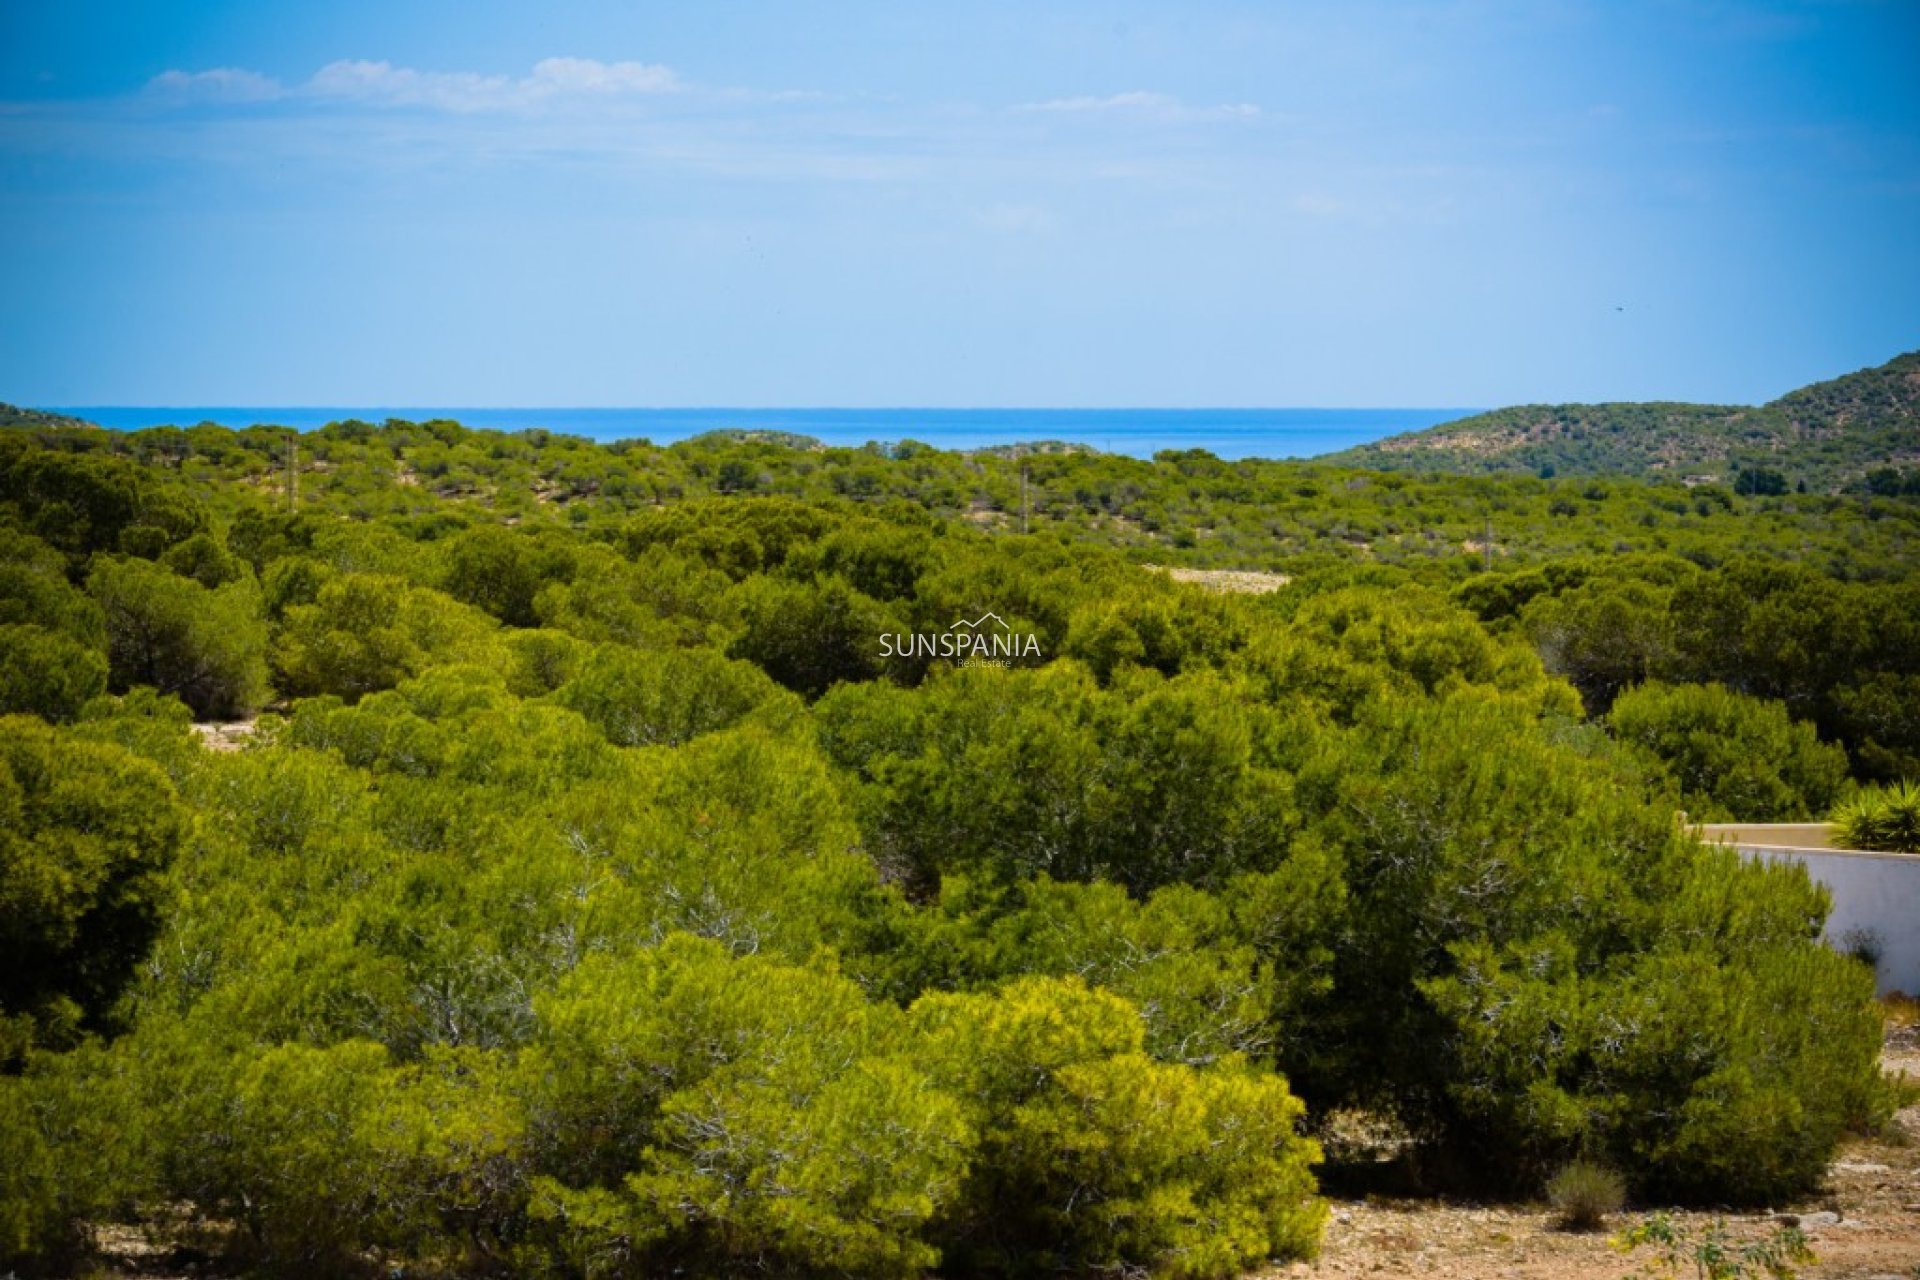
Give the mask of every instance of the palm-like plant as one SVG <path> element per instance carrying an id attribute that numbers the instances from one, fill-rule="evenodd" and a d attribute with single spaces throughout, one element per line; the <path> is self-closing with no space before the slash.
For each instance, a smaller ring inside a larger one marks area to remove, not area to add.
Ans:
<path id="1" fill-rule="evenodd" d="M 1920 784 L 1910 780 L 1902 780 L 1880 787 L 1863 788 L 1835 807 L 1830 817 L 1841 845 L 1859 849 L 1920 854 Z"/>

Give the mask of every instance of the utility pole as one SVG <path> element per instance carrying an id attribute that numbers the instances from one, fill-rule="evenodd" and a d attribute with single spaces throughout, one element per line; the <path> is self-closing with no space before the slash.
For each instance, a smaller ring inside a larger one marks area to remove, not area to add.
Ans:
<path id="1" fill-rule="evenodd" d="M 1022 533 L 1027 534 L 1029 530 L 1028 468 L 1023 464 L 1021 471 L 1021 495 Z"/>
<path id="2" fill-rule="evenodd" d="M 1493 568 L 1493 529 L 1490 512 L 1486 518 L 1485 531 L 1483 545 L 1484 568 L 1489 571 Z"/>
<path id="3" fill-rule="evenodd" d="M 297 435 L 290 432 L 287 443 L 287 496 L 289 513 L 293 514 L 297 507 Z"/>

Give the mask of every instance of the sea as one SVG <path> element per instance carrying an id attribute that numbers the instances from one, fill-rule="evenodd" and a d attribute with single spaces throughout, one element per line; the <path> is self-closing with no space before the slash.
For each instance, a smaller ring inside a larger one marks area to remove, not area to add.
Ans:
<path id="1" fill-rule="evenodd" d="M 68 406 L 55 410 L 124 431 L 159 425 L 189 426 L 209 422 L 236 428 L 265 423 L 308 431 L 338 420 L 453 419 L 469 427 L 512 431 L 537 428 L 603 441 L 642 439 L 663 445 L 722 428 L 790 432 L 847 447 L 912 440 L 950 451 L 1044 441 L 1072 442 L 1115 454 L 1147 458 L 1162 450 L 1204 449 L 1224 459 L 1315 457 L 1477 413 L 1471 408 L 1120 408 L 1116 409 L 950 408 L 583 408 L 184 406 Z"/>

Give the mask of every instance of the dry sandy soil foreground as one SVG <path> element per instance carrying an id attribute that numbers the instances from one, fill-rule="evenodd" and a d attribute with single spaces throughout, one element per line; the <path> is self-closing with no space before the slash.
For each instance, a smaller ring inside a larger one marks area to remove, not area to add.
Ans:
<path id="1" fill-rule="evenodd" d="M 1546 1206 L 1464 1204 L 1376 1198 L 1334 1201 L 1321 1258 L 1271 1269 L 1250 1280 L 1344 1276 L 1413 1276 L 1475 1280 L 1612 1280 L 1645 1274 L 1651 1251 L 1625 1257 L 1609 1243 L 1612 1233 L 1573 1234 L 1555 1229 Z M 1808 1280 L 1920 1280 L 1920 1104 L 1899 1113 L 1891 1140 L 1854 1140 L 1842 1146 L 1823 1195 L 1775 1214 L 1727 1215 L 1726 1226 L 1736 1240 L 1760 1239 L 1783 1225 L 1801 1225 L 1818 1259 L 1799 1273 Z M 112 1228 L 102 1233 L 109 1274 L 127 1280 L 183 1280 L 208 1273 L 156 1265 L 156 1251 L 132 1231 Z M 1884 1060 L 1887 1068 L 1920 1080 L 1920 1027 L 1907 1026 L 1890 1033 Z M 1715 1214 L 1674 1215 L 1697 1231 L 1712 1226 Z M 1637 1219 L 1630 1211 L 1609 1224 L 1617 1232 Z"/>

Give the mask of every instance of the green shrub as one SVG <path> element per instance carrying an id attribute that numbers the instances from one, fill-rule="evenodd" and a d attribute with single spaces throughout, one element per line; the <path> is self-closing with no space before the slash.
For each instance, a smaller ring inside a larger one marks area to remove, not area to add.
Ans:
<path id="1" fill-rule="evenodd" d="M 1602 1226 L 1608 1216 L 1619 1211 L 1625 1204 L 1625 1182 L 1617 1172 L 1605 1166 L 1586 1161 L 1574 1161 L 1562 1167 L 1546 1184 L 1547 1198 L 1562 1228 L 1575 1231 L 1592 1231 Z"/>
<path id="2" fill-rule="evenodd" d="M 1887 782 L 1905 777 L 1920 777 L 1920 672 L 1901 674 L 1886 672 L 1864 672 L 1853 682 L 1835 691 L 1834 698 L 1837 726 L 1856 763 L 1857 777 Z"/>
<path id="3" fill-rule="evenodd" d="M 1816 941 L 1826 899 L 1797 866 L 1748 865 L 1728 850 L 1707 850 L 1676 885 L 1653 927 L 1661 942 L 1583 973 L 1564 933 L 1496 949 L 1483 942 L 1455 947 L 1456 973 L 1421 984 L 1446 1023 L 1449 1150 L 1511 1167 L 1545 1169 L 1577 1152 L 1594 1154 L 1629 1174 L 1640 1195 L 1692 1202 L 1772 1204 L 1818 1187 L 1831 1152 L 1846 1131 L 1873 1127 L 1891 1112 L 1892 1096 L 1878 1070 L 1880 1023 L 1869 972 Z"/>
<path id="4" fill-rule="evenodd" d="M 1137 589 L 1133 592 L 1100 598 L 1082 605 L 1071 615 L 1061 653 L 1084 661 L 1105 684 L 1119 667 L 1128 663 L 1151 667 L 1170 675 L 1228 657 L 1245 642 L 1244 623 L 1215 596 Z"/>
<path id="5" fill-rule="evenodd" d="M 579 549 L 572 581 L 546 583 L 535 598 L 534 611 L 542 626 L 565 632 L 589 643 L 616 643 L 645 648 L 692 644 L 724 644 L 730 632 L 728 594 L 731 581 L 726 574 L 660 545 L 649 545 L 629 561 L 607 546 L 589 544 Z"/>
<path id="6" fill-rule="evenodd" d="M 101 1026 L 155 936 L 166 891 L 162 879 L 186 832 L 186 816 L 160 770 L 110 744 L 74 739 L 31 717 L 0 717 L 0 1071 L 9 1068 L 31 1045 L 68 1042 L 82 1029 Z"/>
<path id="7" fill-rule="evenodd" d="M 556 692 L 554 701 L 581 714 L 618 746 L 675 746 L 698 735 L 731 726 L 763 707 L 772 720 L 793 720 L 800 704 L 751 663 L 730 659 L 711 649 L 671 649 L 646 653 L 608 644 L 579 659 L 573 677 Z"/>
<path id="8" fill-rule="evenodd" d="M 675 1262 L 711 1274 L 764 1269 L 905 1277 L 922 1273 L 939 1259 L 919 1228 L 955 1194 L 972 1137 L 956 1101 L 935 1090 L 906 1056 L 905 1020 L 896 1008 L 871 1003 L 848 981 L 755 959 L 736 960 L 719 944 L 677 934 L 660 947 L 623 961 L 590 960 L 541 1003 L 541 1050 L 533 1065 L 532 1123 L 544 1177 L 535 1207 L 563 1257 L 600 1259 L 587 1269 L 598 1275 L 651 1275 Z"/>
<path id="9" fill-rule="evenodd" d="M 1759 1239 L 1742 1241 L 1729 1232 L 1723 1219 L 1703 1228 L 1693 1228 L 1665 1213 L 1655 1213 L 1618 1236 L 1614 1243 L 1623 1252 L 1632 1253 L 1644 1247 L 1652 1250 L 1652 1257 L 1637 1274 L 1650 1280 L 1670 1280 L 1687 1274 L 1703 1280 L 1795 1280 L 1799 1267 L 1818 1261 L 1797 1227 L 1780 1226 Z"/>
<path id="10" fill-rule="evenodd" d="M 0 1268 L 30 1276 L 68 1273 L 92 1248 L 91 1224 L 102 1220 L 147 1186 L 120 1084 L 106 1064 L 108 1056 L 93 1045 L 69 1053 L 38 1055 L 25 1075 L 0 1074 Z"/>
<path id="11" fill-rule="evenodd" d="M 1842 748 L 1819 741 L 1811 724 L 1791 720 L 1785 705 L 1732 692 L 1720 685 L 1671 685 L 1649 682 L 1620 695 L 1608 719 L 1614 734 L 1673 780 L 1691 818 L 1709 821 L 1778 822 L 1806 820 L 1829 809 L 1847 776 L 1847 758 Z"/>
<path id="12" fill-rule="evenodd" d="M 495 621 L 486 614 L 434 590 L 414 586 L 397 577 L 353 573 L 331 578 L 319 587 L 314 603 L 288 606 L 273 659 L 282 692 L 295 696 L 330 694 L 351 702 L 420 673 L 429 662 L 502 665 Z"/>
<path id="13" fill-rule="evenodd" d="M 1528 694 L 1567 711 L 1576 710 L 1571 692 L 1557 682 L 1550 682 L 1540 660 L 1524 643 L 1490 635 L 1473 617 L 1444 597 L 1415 588 L 1389 592 L 1369 588 L 1349 587 L 1314 595 L 1302 605 L 1292 621 L 1297 632 L 1328 641 L 1351 658 L 1392 672 L 1404 686 L 1432 696 L 1472 686 Z"/>
<path id="14" fill-rule="evenodd" d="M 1835 808 L 1831 816 L 1837 842 L 1844 848 L 1920 854 L 1920 783 L 1904 780 L 1883 786 L 1865 788 L 1852 795 Z"/>
<path id="15" fill-rule="evenodd" d="M 76 1250 L 79 1244 L 78 1224 L 69 1206 L 62 1203 L 58 1155 L 49 1148 L 26 1080 L 0 1074 L 0 1265 L 11 1267 L 52 1260 L 53 1256 Z"/>
<path id="16" fill-rule="evenodd" d="M 192 579 L 211 590 L 240 579 L 243 574 L 243 562 L 228 549 L 225 543 L 211 534 L 202 532 L 194 535 L 168 549 L 159 559 L 160 563 L 180 576 Z"/>
<path id="17" fill-rule="evenodd" d="M 56 448 L 35 448 L 29 439 L 9 440 L 0 455 L 0 503 L 12 507 L 28 531 L 68 555 L 77 566 L 92 552 L 118 550 L 141 556 L 155 555 L 206 527 L 207 511 L 178 487 L 169 485 L 130 459 L 70 453 Z"/>
<path id="18" fill-rule="evenodd" d="M 72 720 L 88 702 L 106 691 L 109 662 L 98 648 L 82 645 L 60 632 L 33 625 L 0 625 L 0 714 L 29 713 L 54 722 Z"/>
<path id="19" fill-rule="evenodd" d="M 536 547 L 531 540 L 499 526 L 487 525 L 471 529 L 451 539 L 447 546 L 444 589 L 455 599 L 483 610 L 511 626 L 524 627 L 535 625 L 533 601 L 542 584 L 541 566 L 536 562 Z"/>
<path id="20" fill-rule="evenodd" d="M 536 697 L 552 693 L 573 677 L 589 647 L 568 633 L 545 628 L 511 630 L 504 639 L 511 661 L 507 685 L 517 696 Z"/>
<path id="21" fill-rule="evenodd" d="M 1233 1057 L 1205 1070 L 1154 1062 L 1140 1053 L 1142 1022 L 1134 1005 L 1074 980 L 1031 979 L 990 994 L 925 997 L 905 1016 L 841 978 L 729 953 L 717 943 L 680 936 L 625 960 L 590 960 L 539 1002 L 542 1033 L 525 1068 L 539 1238 L 522 1261 L 560 1258 L 596 1275 L 648 1274 L 671 1265 L 707 1272 L 742 1269 L 910 1277 L 939 1264 L 977 1273 L 1026 1274 L 1051 1266 L 1181 1277 L 1227 1277 L 1271 1256 L 1310 1256 L 1325 1213 L 1309 1170 L 1318 1148 L 1294 1132 L 1303 1110 L 1280 1079 Z"/>
<path id="22" fill-rule="evenodd" d="M 1062 881 L 1112 880 L 1139 894 L 1176 881 L 1215 888 L 1239 871 L 1269 869 L 1282 860 L 1293 816 L 1285 777 L 1255 749 L 1271 726 L 1261 708 L 1244 705 L 1223 678 L 1204 672 L 1165 680 L 1148 674 L 1106 691 L 1077 663 L 1036 669 L 962 668 L 906 691 L 877 682 L 843 688 L 822 699 L 814 717 L 828 754 L 862 781 L 860 798 L 873 855 L 915 889 L 931 893 L 943 873 L 962 872 L 1003 885 L 1044 874 Z"/>
<path id="23" fill-rule="evenodd" d="M 1204 1066 L 1233 1053 L 1263 1055 L 1294 1023 L 1309 1000 L 1327 991 L 1328 942 L 1342 886 L 1325 857 L 1301 847 L 1276 871 L 1238 876 L 1218 895 L 1179 884 L 1161 888 L 1142 901 L 1113 883 L 1069 884 L 1042 877 L 1007 891 L 959 875 L 944 878 L 938 903 L 923 911 L 897 910 L 847 959 L 862 979 L 905 1001 L 927 990 L 983 990 L 1020 976 L 1077 976 L 1134 1002 L 1145 1020 L 1145 1051 L 1162 1060 Z"/>
<path id="24" fill-rule="evenodd" d="M 67 581 L 67 559 L 43 541 L 0 523 L 0 625 L 32 625 L 56 632 L 92 649 L 103 647 L 105 639 L 104 621 L 97 604 Z"/>
<path id="25" fill-rule="evenodd" d="M 1388 1104 L 1444 1167 L 1503 1173 L 1511 1191 L 1583 1153 L 1628 1172 L 1637 1192 L 1690 1199 L 1768 1203 L 1815 1186 L 1840 1135 L 1884 1109 L 1871 977 L 1817 940 L 1829 901 L 1798 867 L 1749 864 L 1730 851 L 1703 848 L 1636 796 L 1632 777 L 1597 736 L 1541 736 L 1511 706 L 1459 697 L 1436 705 L 1382 706 L 1311 756 L 1295 787 L 1309 830 L 1346 858 L 1347 906 L 1334 933 L 1333 995 L 1312 1005 L 1278 1047 L 1278 1061 L 1318 1106 Z"/>
<path id="26" fill-rule="evenodd" d="M 105 695 L 87 703 L 71 730 L 73 736 L 120 746 L 133 754 L 157 764 L 184 795 L 189 782 L 209 757 L 194 729 L 192 710 L 176 697 L 160 695 L 150 687 L 141 686 L 123 695 Z"/>
<path id="27" fill-rule="evenodd" d="M 1539 594 L 1520 610 L 1521 626 L 1539 649 L 1547 669 L 1568 679 L 1576 687 L 1589 717 L 1606 715 L 1621 692 L 1659 673 L 1671 663 L 1670 591 L 1651 583 L 1608 576 L 1582 582 L 1559 594 Z"/>
<path id="28" fill-rule="evenodd" d="M 1320 1149 L 1294 1131 L 1304 1109 L 1280 1078 L 1231 1057 L 1206 1070 L 1154 1062 L 1141 1053 L 1142 1027 L 1136 1010 L 1124 1000 L 1071 979 L 1025 979 L 992 994 L 927 996 L 912 1008 L 936 1080 L 967 1102 L 980 1146 L 960 1194 L 937 1224 L 948 1260 L 962 1271 L 1013 1274 L 1115 1272 L 1170 1277 L 1228 1277 L 1272 1257 L 1309 1257 L 1316 1253 L 1326 1210 L 1309 1171 Z"/>
<path id="29" fill-rule="evenodd" d="M 431 1252 L 455 1245 L 483 1254 L 502 1251 L 528 1196 L 523 1110 L 507 1087 L 502 1059 L 473 1051 L 434 1049 L 412 1064 L 396 1064 L 383 1046 L 356 1038 L 321 1046 L 293 1042 L 249 1047 L 211 1019 L 189 1023 L 159 1017 L 128 1042 L 129 1092 L 119 1105 L 120 1145 L 133 1151 L 153 1192 L 189 1200 L 201 1215 L 234 1223 L 233 1253 L 267 1273 L 346 1274 L 366 1248 Z"/>
<path id="30" fill-rule="evenodd" d="M 267 696 L 266 636 L 258 590 L 249 580 L 234 581 L 215 589 L 140 559 L 97 559 L 87 579 L 88 590 L 104 611 L 113 688 L 119 692 L 142 684 L 181 698 L 202 718 L 236 718 L 251 714 Z"/>
<path id="31" fill-rule="evenodd" d="M 882 674 L 889 665 L 880 645 L 882 635 L 904 631 L 893 609 L 860 592 L 838 577 L 824 576 L 806 584 L 755 576 L 736 587 L 730 597 L 742 620 L 742 631 L 728 648 L 729 656 L 756 662 L 773 680 L 809 698 L 816 698 L 837 683 L 870 680 Z"/>

